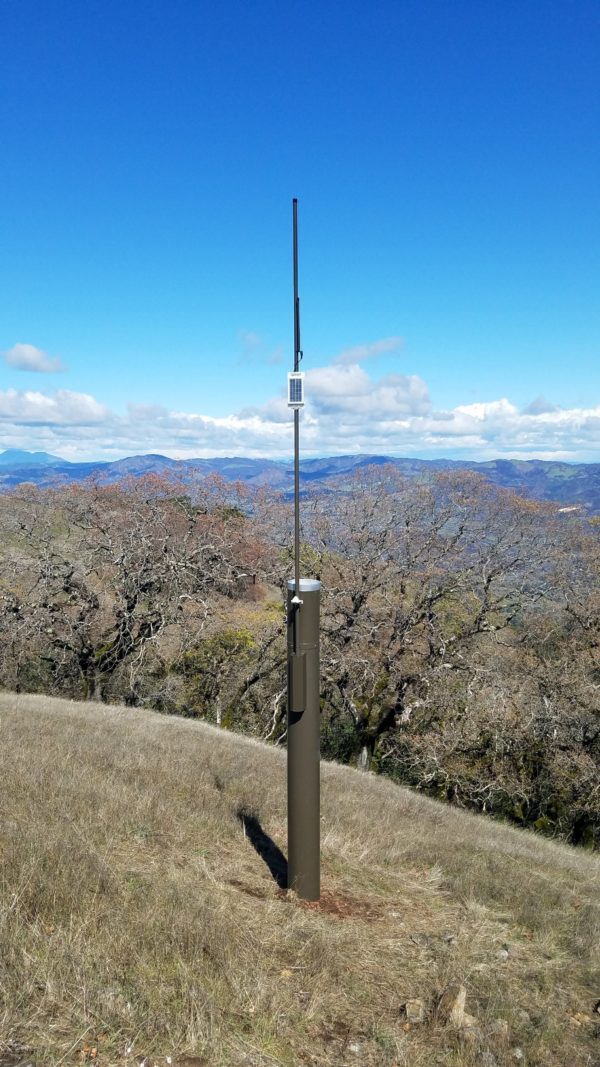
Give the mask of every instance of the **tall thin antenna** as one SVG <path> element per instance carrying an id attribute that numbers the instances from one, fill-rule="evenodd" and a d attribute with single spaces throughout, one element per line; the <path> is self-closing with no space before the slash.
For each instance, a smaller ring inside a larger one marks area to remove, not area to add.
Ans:
<path id="1" fill-rule="evenodd" d="M 295 595 L 299 600 L 300 588 L 300 503 L 299 480 L 299 409 L 295 407 L 294 412 L 294 565 Z M 298 372 L 301 358 L 300 325 L 300 311 L 298 287 L 298 202 L 294 197 L 293 202 L 293 276 L 294 298 L 294 372 Z M 294 650 L 298 652 L 298 626 L 294 624 Z"/>

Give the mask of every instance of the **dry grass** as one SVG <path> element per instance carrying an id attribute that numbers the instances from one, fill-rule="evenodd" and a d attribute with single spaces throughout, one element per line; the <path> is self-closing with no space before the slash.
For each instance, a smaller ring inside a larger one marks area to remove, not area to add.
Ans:
<path id="1" fill-rule="evenodd" d="M 280 889 L 246 835 L 238 811 L 253 811 L 265 831 L 285 853 L 285 753 L 195 722 L 118 708 L 7 694 L 0 696 L 0 1063 L 66 1064 L 92 1062 L 104 1067 L 138 1062 L 225 1065 L 460 1065 L 599 1065 L 600 1017 L 593 1009 L 600 996 L 598 969 L 600 864 L 596 857 L 435 804 L 382 780 L 334 765 L 323 764 L 322 829 L 323 901 L 308 907 Z M 455 1030 L 435 1015 L 439 997 L 453 980 L 467 988 L 467 1011 L 479 1021 L 471 1030 Z M 425 1001 L 425 1021 L 408 1026 L 403 1005 L 416 997 Z"/>

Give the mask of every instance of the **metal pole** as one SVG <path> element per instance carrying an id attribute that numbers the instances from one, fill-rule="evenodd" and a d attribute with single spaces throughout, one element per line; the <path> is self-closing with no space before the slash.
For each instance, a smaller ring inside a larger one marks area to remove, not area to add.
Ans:
<path id="1" fill-rule="evenodd" d="M 288 884 L 302 899 L 315 901 L 320 899 L 320 722 L 319 641 L 320 581 L 302 578 L 299 584 L 300 596 L 303 602 L 300 611 L 295 612 L 299 633 L 299 650 L 304 662 L 305 678 L 304 711 L 288 710 Z M 295 581 L 288 581 L 288 611 L 293 608 L 291 601 L 294 595 Z M 288 656 L 293 657 L 293 630 L 290 626 L 288 637 Z"/>
<path id="2" fill-rule="evenodd" d="M 294 409 L 294 579 L 288 582 L 287 603 L 288 635 L 287 751 L 288 755 L 288 887 L 294 889 L 302 899 L 314 901 L 320 898 L 320 718 L 319 639 L 320 581 L 300 578 L 299 414 L 299 408 Z M 298 290 L 297 200 L 293 199 L 294 356 L 294 371 L 298 372 L 302 356 L 300 341 L 300 308 Z"/>
<path id="3" fill-rule="evenodd" d="M 299 599 L 300 567 L 300 525 L 299 462 L 299 410 L 295 408 L 294 413 L 294 571 L 296 595 Z M 297 199 L 293 198 L 293 276 L 294 298 L 294 371 L 298 372 L 301 355 L 300 350 L 300 324 L 298 282 L 298 260 Z M 297 628 L 294 624 L 295 637 L 294 644 L 294 651 L 298 654 Z"/>
<path id="4" fill-rule="evenodd" d="M 299 493 L 299 411 L 297 408 L 294 412 L 294 569 L 295 591 L 296 595 L 300 600 L 300 516 Z M 299 650 L 297 635 L 294 644 L 294 650 L 297 654 Z M 298 603 L 296 614 L 299 614 L 300 605 Z"/>

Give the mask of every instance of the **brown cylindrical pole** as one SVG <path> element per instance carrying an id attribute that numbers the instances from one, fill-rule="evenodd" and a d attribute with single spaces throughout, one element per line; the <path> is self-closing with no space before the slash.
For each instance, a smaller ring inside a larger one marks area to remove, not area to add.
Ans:
<path id="1" fill-rule="evenodd" d="M 320 899 L 320 710 L 319 647 L 320 585 L 318 580 L 301 578 L 297 595 L 295 579 L 288 582 L 287 597 L 288 621 L 288 730 L 287 734 L 288 786 L 288 887 L 294 889 L 303 900 L 315 901 Z M 301 600 L 300 604 L 293 602 L 295 595 Z M 294 636 L 298 646 L 294 650 Z"/>

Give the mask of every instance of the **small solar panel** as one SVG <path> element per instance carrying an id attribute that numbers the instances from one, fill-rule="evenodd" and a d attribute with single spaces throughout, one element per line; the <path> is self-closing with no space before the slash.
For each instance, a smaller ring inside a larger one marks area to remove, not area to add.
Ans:
<path id="1" fill-rule="evenodd" d="M 304 372 L 292 372 L 288 374 L 288 406 L 298 408 L 304 405 Z"/>

